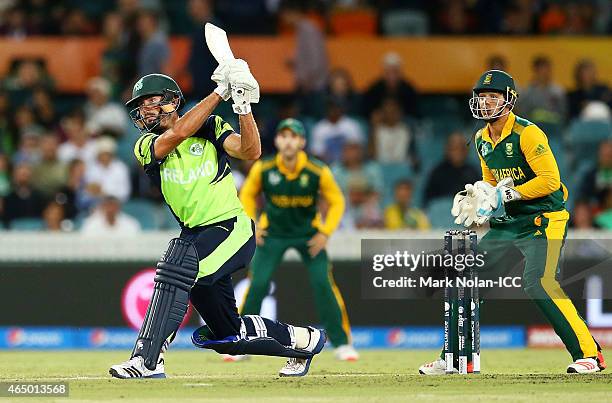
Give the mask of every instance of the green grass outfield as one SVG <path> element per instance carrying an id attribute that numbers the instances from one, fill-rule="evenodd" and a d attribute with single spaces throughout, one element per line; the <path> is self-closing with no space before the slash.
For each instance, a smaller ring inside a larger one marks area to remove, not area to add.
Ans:
<path id="1" fill-rule="evenodd" d="M 434 359 L 436 352 L 432 350 L 363 350 L 359 362 L 349 363 L 335 361 L 329 349 L 315 358 L 308 376 L 304 378 L 279 378 L 276 374 L 285 361 L 279 358 L 255 357 L 246 362 L 224 363 L 215 353 L 199 351 L 170 351 L 166 359 L 168 380 L 112 380 L 107 372 L 109 366 L 128 358 L 128 351 L 0 352 L 0 382 L 15 381 L 68 381 L 70 389 L 70 399 L 56 399 L 57 401 L 113 400 L 150 402 L 157 401 L 175 402 L 179 400 L 200 401 L 333 402 L 356 402 L 459 401 L 468 403 L 473 401 L 536 402 L 612 402 L 612 372 L 589 375 L 569 375 L 564 373 L 570 356 L 562 350 L 526 350 L 485 350 L 482 357 L 483 374 L 466 376 L 455 375 L 431 377 L 417 375 L 418 364 Z M 24 398 L 16 398 L 12 401 L 25 402 Z"/>

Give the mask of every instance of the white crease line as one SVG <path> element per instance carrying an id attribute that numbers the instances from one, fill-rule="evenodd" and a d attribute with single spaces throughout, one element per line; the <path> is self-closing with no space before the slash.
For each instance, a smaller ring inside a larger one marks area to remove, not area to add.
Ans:
<path id="1" fill-rule="evenodd" d="M 357 373 L 353 374 L 311 374 L 306 376 L 309 378 L 323 378 L 330 377 L 334 378 L 363 377 L 380 377 L 387 376 L 392 377 L 399 376 L 404 377 L 413 375 L 417 378 L 418 374 L 403 374 L 381 373 L 363 374 L 365 373 Z M 29 378 L 28 381 L 38 382 L 41 381 L 60 381 L 83 380 L 101 380 L 118 379 L 113 377 L 109 376 L 88 376 L 66 377 Z M 174 376 L 170 375 L 167 379 L 219 379 L 235 379 L 237 378 L 227 375 L 182 375 Z M 279 378 L 278 375 L 271 374 L 269 375 L 262 374 L 260 375 L 244 375 L 241 380 L 247 380 L 250 378 L 263 379 L 265 378 L 270 379 Z M 0 379 L 0 381 L 5 382 L 17 381 L 20 382 L 23 380 L 7 379 Z M 137 380 L 140 378 L 129 378 L 122 381 Z M 156 381 L 162 381 L 162 379 L 152 379 Z"/>

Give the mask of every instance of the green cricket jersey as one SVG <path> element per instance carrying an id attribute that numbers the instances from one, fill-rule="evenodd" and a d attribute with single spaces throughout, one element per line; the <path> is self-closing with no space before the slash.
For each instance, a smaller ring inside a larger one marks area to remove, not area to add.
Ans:
<path id="1" fill-rule="evenodd" d="M 266 229 L 270 236 L 286 238 L 309 237 L 320 231 L 329 236 L 337 227 L 344 211 L 344 198 L 328 167 L 322 162 L 309 156 L 301 150 L 297 156 L 295 171 L 291 171 L 283 164 L 281 156 L 277 155 L 256 162 L 250 171 L 243 185 L 240 197 L 248 215 L 252 218 L 256 218 L 257 195 L 262 191 L 265 198 L 264 211 L 259 221 L 259 226 Z M 328 207 L 325 223 L 316 209 L 320 194 L 328 202 Z"/>
<path id="2" fill-rule="evenodd" d="M 229 163 L 229 156 L 223 148 L 223 141 L 235 130 L 219 116 L 211 115 L 195 134 L 178 145 L 176 149 L 160 161 L 155 159 L 153 150 L 157 134 L 149 133 L 142 136 L 135 144 L 134 152 L 137 159 L 143 166 L 147 175 L 161 190 L 165 201 L 182 227 L 192 228 L 211 224 L 245 214 L 239 199 Z"/>
<path id="3" fill-rule="evenodd" d="M 506 177 L 510 177 L 514 180 L 515 188 L 522 196 L 521 200 L 509 202 L 505 204 L 506 215 L 512 217 L 547 212 L 564 210 L 567 197 L 567 190 L 561 182 L 557 165 L 545 135 L 537 126 L 527 120 L 510 113 L 499 140 L 495 144 L 490 138 L 488 126 L 478 131 L 475 137 L 475 146 L 480 159 L 484 180 L 494 185 Z"/>

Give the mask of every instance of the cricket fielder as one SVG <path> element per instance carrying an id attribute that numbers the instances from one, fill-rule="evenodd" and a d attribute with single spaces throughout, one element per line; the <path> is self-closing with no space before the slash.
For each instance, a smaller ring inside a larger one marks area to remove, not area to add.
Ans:
<path id="1" fill-rule="evenodd" d="M 305 128 L 300 121 L 290 118 L 280 122 L 276 131 L 275 142 L 278 152 L 276 156 L 256 162 L 251 169 L 240 193 L 240 198 L 248 215 L 255 220 L 258 195 L 263 192 L 265 199 L 265 205 L 257 230 L 257 249 L 249 271 L 251 283 L 241 310 L 241 314 L 258 314 L 263 300 L 268 292 L 272 276 L 286 251 L 291 248 L 296 249 L 308 270 L 311 285 L 314 291 L 315 303 L 320 319 L 335 349 L 335 355 L 339 360 L 353 361 L 358 359 L 358 354 L 350 343 L 350 327 L 346 310 L 341 294 L 333 279 L 332 267 L 325 249 L 329 237 L 338 226 L 343 214 L 345 205 L 344 198 L 329 169 L 324 163 L 304 153 L 305 142 Z M 329 208 L 324 223 L 316 209 L 320 194 L 327 201 Z"/>
<path id="2" fill-rule="evenodd" d="M 127 102 L 132 120 L 143 133 L 134 146 L 135 155 L 149 177 L 161 190 L 165 201 L 181 226 L 180 236 L 171 240 L 157 267 L 153 294 L 130 359 L 109 369 L 110 375 L 119 378 L 165 378 L 164 353 L 177 331 L 190 301 L 207 324 L 194 331 L 192 340 L 196 347 L 211 349 L 223 354 L 244 354 L 282 356 L 290 359 L 280 372 L 281 376 L 306 376 L 313 356 L 321 351 L 326 339 L 326 333 L 312 327 L 298 327 L 270 320 L 257 315 L 239 316 L 234 297 L 231 274 L 249 264 L 255 250 L 254 223 L 246 214 L 239 200 L 229 164 L 229 158 L 258 159 L 261 151 L 258 129 L 249 104 L 259 100 L 259 86 L 243 59 L 230 59 L 219 66 L 212 76 L 218 87 L 212 93 L 179 118 L 178 110 L 184 103 L 182 92 L 175 81 L 166 75 L 152 74 L 143 77 L 133 86 L 133 98 Z M 233 111 L 239 115 L 240 135 L 225 121 L 212 113 L 222 100 L 226 99 L 233 98 Z"/>
<path id="3" fill-rule="evenodd" d="M 517 116 L 512 112 L 518 96 L 513 78 L 503 70 L 489 70 L 482 75 L 473 89 L 473 96 L 469 103 L 474 118 L 486 121 L 486 126 L 476 133 L 474 142 L 481 164 L 483 180 L 466 186 L 466 190 L 458 193 L 455 197 L 452 213 L 457 218 L 455 222 L 469 227 L 473 223 L 479 225 L 489 222 L 490 228 L 478 248 L 488 253 L 483 270 L 498 266 L 516 249 L 525 257 L 525 265 L 522 278 L 522 286 L 527 295 L 534 301 L 565 345 L 574 360 L 567 368 L 567 373 L 593 373 L 605 369 L 606 365 L 600 348 L 570 299 L 562 289 L 556 278 L 559 266 L 559 259 L 567 231 L 569 213 L 564 207 L 569 193 L 561 180 L 555 158 L 548 144 L 547 137 L 540 128 L 527 120 Z M 445 361 L 440 359 L 420 367 L 420 372 L 426 374 L 444 374 Z M 506 213 L 500 217 L 492 216 L 504 208 Z"/>

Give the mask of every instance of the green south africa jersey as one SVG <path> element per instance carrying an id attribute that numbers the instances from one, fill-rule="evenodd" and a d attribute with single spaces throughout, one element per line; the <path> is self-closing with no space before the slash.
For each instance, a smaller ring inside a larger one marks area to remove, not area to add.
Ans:
<path id="1" fill-rule="evenodd" d="M 176 149 L 160 161 L 156 160 L 153 153 L 155 141 L 159 135 L 151 133 L 145 134 L 136 142 L 134 152 L 136 157 L 153 183 L 159 187 L 167 204 L 182 227 L 192 228 L 211 224 L 245 214 L 239 199 L 229 163 L 229 157 L 222 145 L 224 141 L 233 131 L 232 127 L 219 116 L 211 115 L 195 134 L 181 143 Z"/>
<path id="2" fill-rule="evenodd" d="M 502 137 L 497 144 L 493 145 L 482 136 L 482 129 L 475 135 L 475 145 L 480 158 L 494 177 L 496 182 L 508 177 L 513 179 L 515 187 L 522 185 L 536 177 L 534 172 L 521 146 L 521 136 L 528 136 L 526 128 L 531 126 L 530 130 L 538 130 L 527 120 L 516 116 L 510 132 L 506 137 Z M 560 183 L 559 188 L 544 196 L 526 200 L 519 200 L 506 203 L 505 208 L 507 217 L 514 218 L 518 216 L 563 210 L 565 208 L 566 192 L 564 185 Z M 536 145 L 532 154 L 534 158 L 533 162 L 534 166 L 542 163 L 543 159 L 538 159 L 537 156 L 544 156 L 552 153 L 547 143 L 543 142 Z"/>

